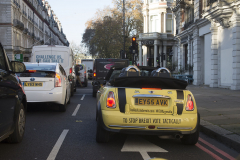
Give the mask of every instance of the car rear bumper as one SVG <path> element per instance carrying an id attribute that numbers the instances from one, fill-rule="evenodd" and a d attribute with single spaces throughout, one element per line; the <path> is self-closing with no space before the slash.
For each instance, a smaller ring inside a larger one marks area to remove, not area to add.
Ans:
<path id="1" fill-rule="evenodd" d="M 63 94 L 62 87 L 58 87 L 56 88 L 55 88 L 50 91 L 25 91 L 26 95 L 28 99 L 27 103 L 28 102 L 32 103 L 35 102 L 51 102 L 60 104 L 64 104 L 64 100 L 65 100 L 64 98 L 65 94 Z"/>
<path id="2" fill-rule="evenodd" d="M 103 127 L 106 130 L 113 132 L 117 132 L 131 134 L 157 135 L 174 135 L 178 134 L 181 135 L 194 133 L 196 130 L 198 122 L 198 118 L 197 114 L 187 114 L 186 116 L 182 115 L 175 115 L 177 116 L 170 115 L 152 115 L 130 114 L 126 115 L 128 114 L 121 113 L 117 111 L 110 111 L 102 110 L 102 113 L 99 118 L 101 118 Z M 154 129 L 150 129 L 149 126 L 154 126 Z"/>

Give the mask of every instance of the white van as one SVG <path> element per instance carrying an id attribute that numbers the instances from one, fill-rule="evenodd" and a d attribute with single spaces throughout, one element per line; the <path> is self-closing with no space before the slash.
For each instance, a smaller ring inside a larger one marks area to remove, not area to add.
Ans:
<path id="1" fill-rule="evenodd" d="M 72 83 L 71 84 L 71 96 L 76 90 L 76 80 L 74 68 L 74 60 L 73 53 L 70 47 L 57 45 L 41 45 L 39 46 L 33 46 L 31 57 L 31 62 L 44 63 L 60 63 L 61 65 L 64 69 L 69 79 Z"/>

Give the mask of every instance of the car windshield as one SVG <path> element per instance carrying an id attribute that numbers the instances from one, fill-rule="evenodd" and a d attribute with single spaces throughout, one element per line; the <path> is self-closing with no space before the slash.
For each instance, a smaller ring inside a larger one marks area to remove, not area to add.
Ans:
<path id="1" fill-rule="evenodd" d="M 118 77 L 121 72 L 121 70 L 114 70 L 109 80 L 113 80 L 113 79 Z"/>

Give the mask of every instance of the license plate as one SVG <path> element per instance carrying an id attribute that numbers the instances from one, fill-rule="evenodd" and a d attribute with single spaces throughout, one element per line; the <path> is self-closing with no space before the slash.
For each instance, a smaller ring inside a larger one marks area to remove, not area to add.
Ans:
<path id="1" fill-rule="evenodd" d="M 24 82 L 24 87 L 42 87 L 43 86 L 43 82 Z"/>
<path id="2" fill-rule="evenodd" d="M 168 100 L 164 99 L 154 98 L 135 98 L 135 105 L 143 105 L 158 106 L 168 106 Z"/>

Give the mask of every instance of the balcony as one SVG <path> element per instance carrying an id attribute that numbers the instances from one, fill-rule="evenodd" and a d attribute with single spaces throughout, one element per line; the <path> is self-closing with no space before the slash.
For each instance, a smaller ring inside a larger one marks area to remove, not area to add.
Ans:
<path id="1" fill-rule="evenodd" d="M 192 23 L 193 25 L 194 20 L 192 20 L 190 21 L 185 23 L 183 28 L 184 28 L 185 31 Z"/>
<path id="2" fill-rule="evenodd" d="M 15 5 L 19 8 L 20 8 L 20 4 L 18 4 L 18 2 L 14 0 L 15 1 L 13 1 Z"/>
<path id="3" fill-rule="evenodd" d="M 140 33 L 139 36 L 139 40 L 145 40 L 150 39 L 154 40 L 161 39 L 167 39 L 168 38 L 168 34 L 166 33 L 152 32 L 148 33 Z"/>
<path id="4" fill-rule="evenodd" d="M 238 3 L 233 1 L 234 0 L 226 0 L 222 1 L 218 0 L 205 0 L 203 1 L 204 5 L 202 6 L 205 6 L 202 11 L 202 18 L 205 18 L 211 21 L 214 20 L 215 22 L 220 24 L 223 28 L 227 28 L 230 27 L 230 19 L 233 13 L 236 12 L 237 12 L 235 8 L 236 8 Z"/>
<path id="5" fill-rule="evenodd" d="M 25 29 L 24 28 L 24 24 L 20 21 L 18 19 L 14 19 L 13 21 L 13 25 L 17 28 L 21 30 Z"/>
<path id="6" fill-rule="evenodd" d="M 28 29 L 26 28 L 24 28 L 23 32 L 24 34 L 28 34 Z"/>
<path id="7" fill-rule="evenodd" d="M 187 6 L 191 6 L 194 5 L 194 0 L 177 0 L 173 2 L 172 5 L 172 11 L 175 12 L 180 8 L 184 8 L 183 9 Z"/>

